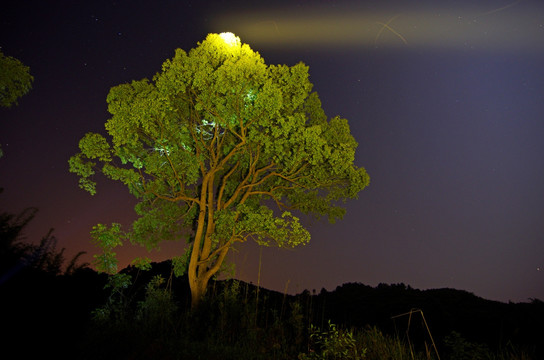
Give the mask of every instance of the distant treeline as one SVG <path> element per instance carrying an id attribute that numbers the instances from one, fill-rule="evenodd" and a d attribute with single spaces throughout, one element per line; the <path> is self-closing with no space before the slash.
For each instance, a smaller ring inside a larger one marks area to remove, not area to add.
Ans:
<path id="1" fill-rule="evenodd" d="M 338 287 L 332 292 L 322 291 L 313 298 L 314 312 L 322 311 L 317 315 L 319 320 L 330 319 L 337 323 L 350 327 L 361 327 L 368 324 L 375 325 L 384 331 L 401 335 L 409 329 L 411 336 L 416 336 L 415 327 L 421 326 L 422 317 L 420 313 L 410 310 L 421 310 L 433 336 L 437 338 L 443 338 L 452 332 L 459 333 L 470 342 L 483 343 L 495 349 L 512 345 L 538 350 L 539 354 L 544 355 L 544 302 L 535 299 L 528 303 L 505 303 L 483 299 L 463 290 L 447 289 L 417 290 L 403 284 L 381 284 L 374 288 L 366 285 L 355 283 L 348 283 Z M 412 329 L 407 328 L 410 319 Z M 428 330 L 422 329 L 419 333 L 424 333 Z"/>

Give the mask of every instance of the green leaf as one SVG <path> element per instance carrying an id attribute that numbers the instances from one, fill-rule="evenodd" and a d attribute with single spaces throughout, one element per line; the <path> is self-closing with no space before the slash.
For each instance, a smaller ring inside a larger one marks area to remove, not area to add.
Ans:
<path id="1" fill-rule="evenodd" d="M 189 262 L 190 250 L 188 248 L 182 256 L 177 256 L 172 258 L 172 263 L 174 274 L 177 277 L 183 276 L 187 271 L 188 266 Z"/>
<path id="2" fill-rule="evenodd" d="M 33 77 L 30 73 L 29 67 L 25 65 L 15 58 L 9 56 L 5 56 L 1 50 L 0 53 L 0 106 L 9 108 L 13 105 L 17 105 L 17 100 L 24 95 L 29 92 L 32 87 Z"/>
<path id="3" fill-rule="evenodd" d="M 138 257 L 131 261 L 131 265 L 135 267 L 140 270 L 146 271 L 151 270 L 152 266 L 151 265 L 151 259 L 150 259 L 146 257 Z"/>
<path id="4" fill-rule="evenodd" d="M 114 86 L 106 97 L 111 118 L 105 122 L 106 135 L 88 133 L 79 141 L 80 152 L 69 159 L 70 171 L 80 176 L 80 186 L 94 195 L 96 177 L 99 173 L 126 186 L 137 199 L 136 214 L 130 233 L 124 234 L 115 223 L 110 228 L 99 224 L 92 230 L 93 238 L 104 253 L 95 259 L 106 271 L 114 271 L 117 265 L 114 250 L 126 238 L 149 249 L 159 248 L 163 241 L 182 241 L 185 234 L 195 240 L 196 229 L 206 229 L 199 239 L 200 249 L 189 247 L 188 252 L 176 257 L 174 263 L 175 272 L 182 274 L 194 249 L 197 265 L 191 269 L 209 279 L 221 265 L 213 262 L 224 257 L 217 255 L 234 243 L 251 239 L 264 246 L 294 247 L 308 244 L 311 235 L 298 218 L 300 213 L 313 215 L 317 218 L 326 217 L 333 222 L 345 215 L 345 200 L 357 198 L 359 192 L 369 185 L 369 178 L 365 169 L 354 164 L 355 154 L 358 145 L 351 133 L 347 120 L 338 116 L 329 119 L 323 110 L 319 97 L 312 89 L 308 65 L 267 65 L 261 55 L 235 37 L 216 34 L 211 34 L 188 53 L 178 48 L 171 59 L 166 60 L 152 80 L 142 79 Z M 204 249 L 208 257 L 203 259 L 198 252 Z"/>
<path id="5" fill-rule="evenodd" d="M 101 254 L 94 255 L 96 265 L 98 270 L 106 273 L 113 274 L 117 272 L 117 267 L 118 261 L 116 258 L 116 254 L 113 250 L 117 247 L 122 246 L 125 235 L 121 229 L 121 225 L 117 223 L 111 223 L 113 224 L 109 227 L 103 224 L 98 224 L 94 226 L 91 232 L 92 242 L 102 250 Z"/>
<path id="6" fill-rule="evenodd" d="M 88 133 L 80 140 L 79 147 L 83 155 L 90 159 L 98 159 L 99 161 L 108 162 L 112 160 L 110 147 L 106 139 L 102 135 L 94 133 Z"/>

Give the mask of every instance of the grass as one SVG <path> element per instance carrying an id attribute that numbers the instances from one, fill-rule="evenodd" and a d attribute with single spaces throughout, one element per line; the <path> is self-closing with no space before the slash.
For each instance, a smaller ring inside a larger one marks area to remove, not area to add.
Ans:
<path id="1" fill-rule="evenodd" d="M 235 280 L 226 281 L 216 284 L 196 312 L 181 307 L 179 300 L 160 277 L 155 277 L 145 288 L 143 298 L 129 304 L 125 302 L 132 297 L 118 295 L 125 288 L 111 289 L 117 296 L 100 311 L 95 312 L 95 320 L 80 348 L 80 354 L 73 358 L 88 359 L 234 359 L 296 359 L 303 360 L 354 359 L 459 360 L 530 360 L 529 356 L 511 349 L 493 352 L 483 345 L 473 344 L 465 340 L 459 334 L 453 333 L 437 346 L 427 325 L 427 334 L 413 334 L 413 329 L 408 328 L 402 335 L 386 334 L 376 327 L 346 329 L 329 321 L 327 325 L 316 324 L 312 321 L 321 310 L 311 311 L 311 298 L 287 297 L 283 294 L 273 295 Z M 420 314 L 415 311 L 407 315 Z"/>

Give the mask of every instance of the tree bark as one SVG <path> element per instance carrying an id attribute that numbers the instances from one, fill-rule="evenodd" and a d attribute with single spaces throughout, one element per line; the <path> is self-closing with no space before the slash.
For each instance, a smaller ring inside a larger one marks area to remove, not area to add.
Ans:
<path id="1" fill-rule="evenodd" d="M 191 309 L 196 309 L 199 305 L 205 294 L 207 287 L 207 283 L 206 279 L 199 278 L 195 278 L 195 279 L 190 280 L 191 300 Z"/>

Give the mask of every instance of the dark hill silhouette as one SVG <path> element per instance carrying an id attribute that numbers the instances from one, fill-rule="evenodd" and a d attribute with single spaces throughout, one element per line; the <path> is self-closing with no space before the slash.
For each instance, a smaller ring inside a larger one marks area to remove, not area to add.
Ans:
<path id="1" fill-rule="evenodd" d="M 376 326 L 386 333 L 403 336 L 407 330 L 408 319 L 411 319 L 410 337 L 416 338 L 427 334 L 422 327 L 421 315 L 414 313 L 410 316 L 409 311 L 416 309 L 421 310 L 433 336 L 437 341 L 454 332 L 461 334 L 468 341 L 487 345 L 492 349 L 515 345 L 544 355 L 542 341 L 544 337 L 544 302 L 535 299 L 529 303 L 506 303 L 484 299 L 466 291 L 447 288 L 423 290 L 418 290 L 404 284 L 380 284 L 374 287 L 358 283 L 346 283 L 329 292 L 324 289 L 318 294 L 312 294 L 307 290 L 297 295 L 289 295 L 259 287 L 260 300 L 266 299 L 268 307 L 280 313 L 288 311 L 291 302 L 297 301 L 302 304 L 307 319 L 322 328 L 329 321 L 347 328 L 361 328 L 367 326 Z M 153 264 L 153 269 L 146 274 L 140 273 L 141 287 L 153 276 L 159 274 L 166 278 L 170 277 L 171 265 L 169 261 Z M 179 302 L 188 308 L 190 296 L 186 278 L 173 280 L 172 287 Z M 211 281 L 208 293 L 209 297 L 217 296 L 232 280 Z M 257 291 L 257 285 L 240 282 L 241 294 L 250 303 Z M 136 276 L 138 270 L 127 267 L 126 271 Z M 392 318 L 403 314 L 407 315 Z"/>
<path id="2" fill-rule="evenodd" d="M 470 342 L 485 344 L 492 349 L 514 346 L 529 350 L 539 358 L 544 358 L 542 340 L 544 336 L 544 303 L 538 299 L 527 303 L 505 303 L 483 299 L 463 290 L 447 289 L 417 290 L 403 284 L 381 284 L 375 287 L 357 283 L 347 283 L 337 287 L 334 291 L 321 290 L 318 294 L 312 294 L 307 290 L 297 295 L 287 295 L 243 282 L 237 282 L 239 290 L 235 295 L 240 298 L 240 302 L 253 307 L 258 298 L 261 326 L 269 326 L 273 319 L 289 321 L 294 302 L 301 306 L 306 326 L 312 323 L 323 328 L 329 320 L 342 328 L 363 328 L 367 326 L 376 326 L 384 332 L 393 335 L 405 336 L 410 319 L 409 337 L 415 343 L 426 334 L 420 314 L 411 310 L 420 309 L 424 315 L 432 335 L 440 348 L 444 338 L 454 331 Z M 82 268 L 70 274 L 55 275 L 32 269 L 22 271 L 0 286 L 2 326 L 9 333 L 2 339 L 7 348 L 21 350 L 41 356 L 48 353 L 55 354 L 56 358 L 62 358 L 62 352 L 73 357 L 80 345 L 85 343 L 92 311 L 107 302 L 109 290 L 103 288 L 107 281 L 107 277 L 88 268 Z M 172 272 L 171 262 L 152 263 L 152 270 L 140 271 L 132 267 L 122 270 L 133 277 L 133 283 L 128 291 L 135 305 L 143 298 L 147 284 L 154 276 L 159 275 L 168 280 Z M 180 277 L 165 283 L 172 289 L 177 304 L 182 311 L 189 311 L 190 294 L 186 278 Z M 208 299 L 220 298 L 236 280 L 211 281 L 208 291 Z M 238 328 L 233 324 L 230 328 L 234 337 Z M 202 322 L 207 322 L 207 315 L 197 318 Z"/>
<path id="3" fill-rule="evenodd" d="M 413 309 L 421 309 L 432 333 L 435 338 L 442 338 L 455 331 L 471 342 L 484 343 L 495 349 L 510 343 L 538 351 L 542 354 L 542 339 L 544 339 L 544 302 L 535 299 L 530 303 L 505 303 L 484 299 L 466 291 L 447 288 L 442 289 L 420 290 L 401 284 L 386 285 L 382 283 L 375 288 L 361 284 L 349 283 L 338 287 L 332 292 L 322 291 L 313 302 L 316 310 L 322 308 L 321 318 L 329 318 L 348 327 L 361 327 L 368 324 L 377 326 L 387 332 L 401 335 L 406 331 L 409 315 L 402 317 L 395 316 L 408 313 Z M 412 314 L 412 325 L 422 319 L 416 314 Z"/>

